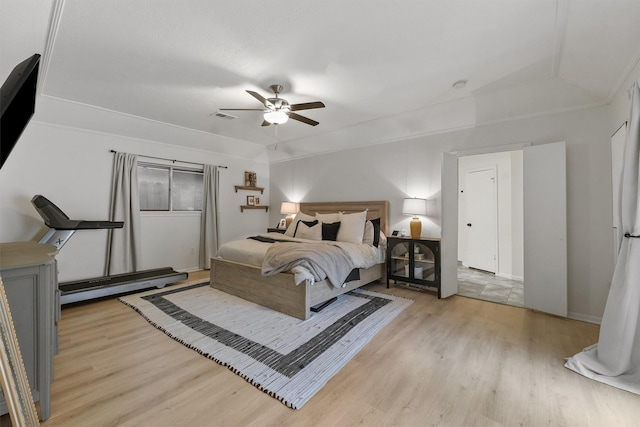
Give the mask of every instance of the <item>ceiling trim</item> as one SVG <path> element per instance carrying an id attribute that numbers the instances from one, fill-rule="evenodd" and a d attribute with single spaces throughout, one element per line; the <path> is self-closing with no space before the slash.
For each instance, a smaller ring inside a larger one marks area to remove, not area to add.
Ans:
<path id="1" fill-rule="evenodd" d="M 385 144 L 393 143 L 437 135 L 496 125 L 520 120 L 524 120 L 551 115 L 562 114 L 604 107 L 608 104 L 605 102 L 601 102 L 573 107 L 546 111 L 505 118 L 467 125 L 464 125 L 401 136 L 396 138 L 391 138 L 353 147 L 346 147 L 342 149 L 335 149 L 310 153 L 306 152 L 300 155 L 292 155 L 288 158 L 272 159 L 270 153 L 274 146 L 286 144 L 288 142 L 282 142 L 268 146 L 267 154 L 269 158 L 268 164 L 276 164 L 328 154 L 367 148 Z M 297 142 L 290 142 L 294 144 Z"/>
<path id="2" fill-rule="evenodd" d="M 113 114 L 147 122 L 158 125 L 167 126 L 186 131 L 204 135 L 217 137 L 232 143 L 249 143 L 261 147 L 265 147 L 261 144 L 253 143 L 252 142 L 207 131 L 188 127 L 153 119 L 124 112 L 94 105 L 45 94 L 41 94 L 41 98 L 47 98 L 61 102 L 97 110 L 107 112 Z M 115 135 L 122 135 L 117 133 L 112 133 Z"/>
<path id="3" fill-rule="evenodd" d="M 552 56 L 552 66 L 551 73 L 552 77 L 558 77 L 565 44 L 566 29 L 568 16 L 568 0 L 556 0 L 556 4 L 554 28 Z"/>
<path id="4" fill-rule="evenodd" d="M 37 94 L 42 94 L 42 88 L 47 77 L 54 45 L 57 37 L 60 22 L 65 3 L 65 0 L 53 0 L 53 7 L 52 7 L 49 25 L 49 29 L 42 58 L 38 83 Z"/>
<path id="5" fill-rule="evenodd" d="M 91 134 L 100 135 L 108 137 L 116 136 L 125 140 L 140 142 L 147 144 L 158 145 L 178 150 L 189 152 L 195 152 L 210 155 L 217 155 L 224 156 L 231 159 L 235 159 L 246 162 L 247 158 L 242 156 L 205 149 L 192 147 L 187 147 L 160 141 L 127 135 L 109 133 L 104 131 L 85 128 L 83 128 L 40 120 L 34 118 L 31 122 L 43 126 Z M 251 159 L 253 162 L 261 164 L 269 164 L 269 162 L 258 159 Z M 178 162 L 195 163 L 187 160 L 178 160 L 174 160 Z M 146 157 L 142 154 L 137 154 L 142 157 Z"/>

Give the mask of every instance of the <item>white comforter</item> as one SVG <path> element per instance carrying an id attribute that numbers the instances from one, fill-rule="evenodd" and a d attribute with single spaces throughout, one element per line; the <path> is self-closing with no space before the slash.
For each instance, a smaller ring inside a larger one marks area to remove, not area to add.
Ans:
<path id="1" fill-rule="evenodd" d="M 262 236 L 278 240 L 286 240 L 336 246 L 342 248 L 349 257 L 353 265 L 353 268 L 368 268 L 384 262 L 386 248 L 382 246 L 376 247 L 366 244 L 357 244 L 344 242 L 330 241 L 320 241 L 291 238 L 279 233 L 267 233 L 260 236 Z M 251 265 L 257 266 L 262 268 L 264 259 L 268 248 L 273 244 L 250 239 L 244 239 L 230 242 L 223 244 L 219 249 L 217 255 L 220 258 Z M 298 284 L 307 279 L 311 284 L 318 280 L 325 279 L 302 265 L 297 265 L 288 272 L 294 273 L 295 283 Z M 339 287 L 343 284 L 335 284 Z"/>

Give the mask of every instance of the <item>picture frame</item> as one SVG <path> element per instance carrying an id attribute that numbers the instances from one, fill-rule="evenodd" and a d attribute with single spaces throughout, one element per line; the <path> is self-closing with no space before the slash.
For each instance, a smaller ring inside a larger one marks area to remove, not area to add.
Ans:
<path id="1" fill-rule="evenodd" d="M 0 380 L 4 396 L 13 426 L 39 426 L 39 420 L 20 350 L 4 286 L 0 277 L 0 342 L 0 369 L 1 373 Z"/>
<path id="2" fill-rule="evenodd" d="M 286 218 L 284 218 L 280 219 L 277 229 L 286 229 Z"/>
<path id="3" fill-rule="evenodd" d="M 247 196 L 246 202 L 248 206 L 255 206 L 255 196 L 250 195 L 252 196 Z"/>
<path id="4" fill-rule="evenodd" d="M 254 199 L 255 206 L 259 206 L 260 204 L 260 198 L 257 196 L 255 196 Z"/>
<path id="5" fill-rule="evenodd" d="M 246 187 L 256 187 L 257 183 L 257 176 L 256 172 L 249 171 L 245 171 L 244 174 L 244 182 Z"/>

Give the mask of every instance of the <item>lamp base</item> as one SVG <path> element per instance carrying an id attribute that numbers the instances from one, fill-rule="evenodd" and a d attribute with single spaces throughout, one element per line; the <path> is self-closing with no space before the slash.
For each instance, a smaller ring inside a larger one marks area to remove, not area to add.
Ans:
<path id="1" fill-rule="evenodd" d="M 293 220 L 293 216 L 289 215 L 285 218 L 286 224 L 287 229 Z"/>
<path id="2" fill-rule="evenodd" d="M 411 238 L 415 239 L 419 239 L 421 236 L 421 229 L 422 225 L 421 220 L 417 217 L 413 217 L 410 223 L 410 230 Z"/>

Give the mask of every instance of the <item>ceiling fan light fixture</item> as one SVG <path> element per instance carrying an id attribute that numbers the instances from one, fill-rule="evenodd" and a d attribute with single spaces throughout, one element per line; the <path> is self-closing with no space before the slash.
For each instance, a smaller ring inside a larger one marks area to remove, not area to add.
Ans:
<path id="1" fill-rule="evenodd" d="M 269 111 L 264 113 L 264 120 L 270 123 L 275 124 L 283 124 L 287 122 L 289 118 L 289 117 L 285 112 L 281 111 Z"/>
<path id="2" fill-rule="evenodd" d="M 276 97 L 270 98 L 266 98 L 260 94 L 250 90 L 246 90 L 246 92 L 261 103 L 263 108 L 220 108 L 219 111 L 262 111 L 264 120 L 260 126 L 268 126 L 272 124 L 276 125 L 285 123 L 290 119 L 312 126 L 316 126 L 320 123 L 298 113 L 298 111 L 316 109 L 325 107 L 324 103 L 319 101 L 291 104 L 285 99 L 277 97 L 283 88 L 279 85 L 272 85 L 270 88 Z"/>

